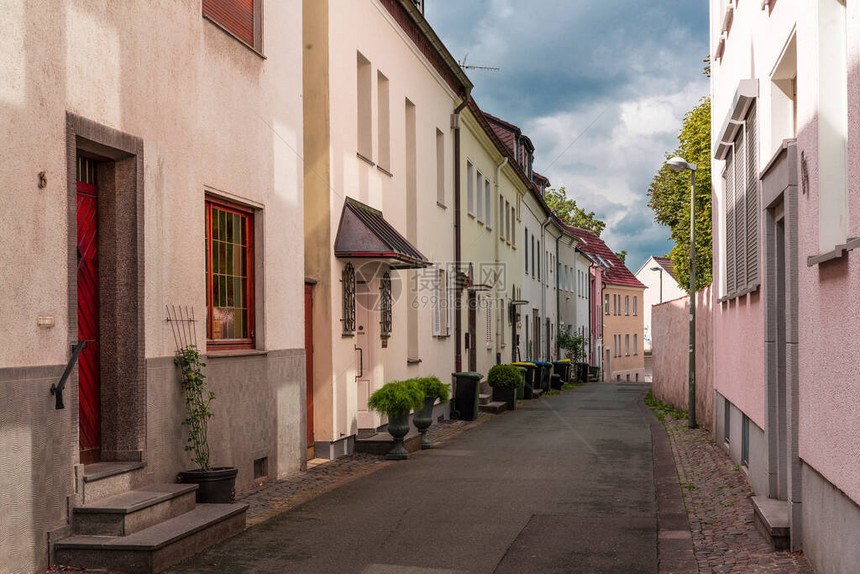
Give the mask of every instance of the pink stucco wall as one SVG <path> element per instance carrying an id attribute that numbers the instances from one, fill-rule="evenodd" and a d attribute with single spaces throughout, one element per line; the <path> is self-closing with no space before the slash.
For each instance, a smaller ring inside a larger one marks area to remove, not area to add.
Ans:
<path id="1" fill-rule="evenodd" d="M 714 389 L 745 413 L 759 428 L 765 428 L 764 336 L 763 309 L 760 291 L 725 302 L 714 304 L 713 323 L 714 353 Z"/>
<path id="2" fill-rule="evenodd" d="M 858 382 L 858 342 L 860 335 L 860 251 L 852 251 L 835 260 L 810 267 L 806 265 L 806 257 L 818 253 L 818 204 L 819 200 L 816 123 L 812 123 L 798 135 L 798 155 L 803 151 L 809 165 L 809 188 L 806 194 L 798 193 L 799 236 L 798 289 L 799 310 L 799 453 L 801 458 L 856 502 L 860 502 L 860 408 L 860 386 Z M 855 235 L 860 221 L 860 178 L 849 177 L 849 230 Z M 855 175 L 860 162 L 859 138 L 849 138 L 849 173 Z M 854 113 L 849 116 L 849 134 L 860 135 L 860 118 Z M 855 89 L 849 96 L 849 110 L 857 110 L 860 94 Z"/>
<path id="3" fill-rule="evenodd" d="M 653 393 L 659 400 L 685 410 L 688 405 L 689 343 L 689 296 L 652 306 Z M 696 412 L 698 424 L 713 429 L 714 408 L 712 319 L 713 311 L 712 286 L 696 293 Z"/>

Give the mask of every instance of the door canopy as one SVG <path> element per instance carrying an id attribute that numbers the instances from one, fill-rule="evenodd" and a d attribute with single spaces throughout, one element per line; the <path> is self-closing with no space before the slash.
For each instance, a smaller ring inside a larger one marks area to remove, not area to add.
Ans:
<path id="1" fill-rule="evenodd" d="M 379 260 L 385 262 L 393 269 L 408 269 L 428 267 L 431 262 L 408 241 L 388 222 L 384 218 L 381 211 L 372 208 L 354 199 L 347 197 L 343 209 L 334 246 L 336 257 Z"/>

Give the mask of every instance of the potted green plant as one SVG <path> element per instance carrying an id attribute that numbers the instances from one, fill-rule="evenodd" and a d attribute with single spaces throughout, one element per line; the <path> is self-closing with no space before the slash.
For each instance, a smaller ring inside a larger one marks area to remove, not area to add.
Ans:
<path id="1" fill-rule="evenodd" d="M 494 365 L 489 371 L 487 378 L 487 382 L 493 389 L 493 401 L 505 401 L 509 410 L 516 410 L 516 390 L 523 382 L 523 376 L 520 370 L 514 365 L 502 365 Z"/>
<path id="2" fill-rule="evenodd" d="M 373 393 L 369 399 L 368 404 L 369 408 L 388 417 L 388 431 L 394 440 L 394 445 L 385 458 L 389 460 L 406 460 L 409 456 L 403 444 L 403 440 L 409 430 L 409 411 L 421 409 L 424 401 L 424 394 L 413 379 L 408 381 L 392 382 L 388 383 Z"/>
<path id="3" fill-rule="evenodd" d="M 422 449 L 429 449 L 434 447 L 433 442 L 426 438 L 426 433 L 432 422 L 433 409 L 437 399 L 442 403 L 448 402 L 449 396 L 449 390 L 448 386 L 441 382 L 436 376 L 415 379 L 415 383 L 421 390 L 424 396 L 422 408 L 414 412 L 413 422 L 421 434 L 421 445 Z"/>
<path id="4" fill-rule="evenodd" d="M 588 376 L 588 364 L 585 362 L 587 353 L 588 338 L 584 336 L 576 334 L 571 334 L 561 330 L 558 335 L 557 340 L 559 347 L 565 351 L 566 357 L 570 360 L 572 373 L 571 377 L 577 382 L 587 382 Z"/>
<path id="5" fill-rule="evenodd" d="M 188 427 L 188 437 L 185 450 L 191 453 L 192 462 L 197 465 L 197 469 L 180 472 L 178 476 L 178 482 L 197 484 L 196 499 L 197 503 L 233 503 L 235 495 L 235 481 L 238 471 L 236 467 L 212 467 L 210 463 L 210 450 L 208 440 L 208 424 L 213 415 L 210 405 L 216 394 L 208 389 L 205 375 L 202 368 L 206 366 L 194 344 L 179 348 L 174 362 L 180 369 L 182 387 L 185 394 L 185 407 L 186 417 L 182 424 Z"/>

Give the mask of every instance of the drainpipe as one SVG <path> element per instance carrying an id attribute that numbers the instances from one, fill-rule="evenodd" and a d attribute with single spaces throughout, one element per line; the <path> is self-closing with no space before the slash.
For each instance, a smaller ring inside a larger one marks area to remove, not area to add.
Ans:
<path id="1" fill-rule="evenodd" d="M 471 89 L 468 89 L 459 105 L 454 109 L 451 119 L 451 123 L 454 133 L 454 219 L 455 295 L 456 301 L 454 319 L 455 317 L 455 372 L 462 372 L 462 343 L 461 284 L 459 275 L 461 268 L 461 202 L 460 135 L 460 113 L 469 102 Z"/>
<path id="2" fill-rule="evenodd" d="M 495 183 L 495 194 L 492 203 L 496 202 L 495 206 L 491 205 L 491 208 L 496 210 L 498 218 L 496 233 L 494 235 L 494 259 L 497 270 L 500 264 L 499 251 L 499 239 L 501 231 L 501 226 L 505 216 L 497 209 L 498 199 L 500 196 L 500 177 L 501 170 L 508 162 L 508 158 L 506 155 L 501 162 L 496 166 Z M 499 338 L 501 329 L 497 328 L 495 353 L 497 358 L 498 363 L 501 356 L 501 350 Z M 506 321 L 506 315 L 504 305 L 504 286 L 502 286 L 501 296 L 502 302 L 502 314 L 501 321 Z M 499 285 L 497 280 L 497 293 L 499 290 Z"/>
<path id="3" fill-rule="evenodd" d="M 561 277 L 558 272 L 561 267 L 559 263 L 560 260 L 559 255 L 559 244 L 562 234 L 561 234 L 555 239 L 556 265 L 556 324 L 556 340 L 555 344 L 556 356 L 556 361 L 561 359 L 558 341 L 558 334 L 561 323 L 560 316 L 560 305 L 561 289 L 559 288 Z"/>
<path id="4" fill-rule="evenodd" d="M 542 252 L 537 255 L 544 260 L 544 271 L 541 288 L 541 298 L 542 314 L 544 319 L 548 317 L 546 306 L 546 290 L 547 284 L 546 280 L 549 274 L 548 261 L 544 254 L 546 251 L 546 228 L 552 221 L 552 217 L 548 215 L 546 220 L 541 227 L 541 238 Z M 541 329 L 544 329 L 544 325 L 540 325 Z M 550 356 L 545 358 L 549 360 Z"/>

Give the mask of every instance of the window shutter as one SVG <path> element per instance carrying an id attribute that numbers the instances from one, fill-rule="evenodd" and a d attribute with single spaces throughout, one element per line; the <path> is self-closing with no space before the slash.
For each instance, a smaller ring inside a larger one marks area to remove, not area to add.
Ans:
<path id="1" fill-rule="evenodd" d="M 446 273 L 446 290 L 447 312 L 447 328 L 444 335 L 451 335 L 451 325 L 453 321 L 454 306 L 455 308 L 453 297 L 456 292 L 454 281 L 455 273 Z"/>
<path id="2" fill-rule="evenodd" d="M 746 121 L 747 147 L 746 218 L 745 232 L 746 256 L 746 288 L 753 288 L 759 283 L 758 266 L 758 229 L 759 215 L 757 143 L 756 109 L 754 105 L 750 108 Z"/>
<path id="3" fill-rule="evenodd" d="M 737 291 L 735 272 L 735 238 L 734 215 L 735 189 L 735 149 L 729 151 L 726 166 L 726 177 L 725 188 L 726 192 L 725 203 L 726 231 L 726 247 L 725 251 L 726 261 L 726 296 L 730 297 Z"/>
<path id="4" fill-rule="evenodd" d="M 217 23 L 249 46 L 256 47 L 255 43 L 254 8 L 255 0 L 202 0 L 202 9 L 205 16 Z"/>
<path id="5" fill-rule="evenodd" d="M 434 271 L 433 300 L 432 315 L 432 326 L 433 336 L 441 336 L 441 314 L 442 306 L 441 302 L 442 290 L 440 286 L 440 271 L 437 267 Z"/>
<path id="6" fill-rule="evenodd" d="M 746 243 L 745 238 L 746 214 L 746 177 L 745 162 L 747 158 L 745 133 L 742 129 L 737 136 L 735 147 L 735 198 L 734 213 L 735 219 L 734 223 L 735 237 L 735 265 L 736 291 L 742 290 L 746 285 Z"/>

